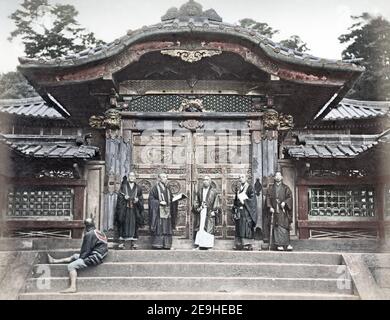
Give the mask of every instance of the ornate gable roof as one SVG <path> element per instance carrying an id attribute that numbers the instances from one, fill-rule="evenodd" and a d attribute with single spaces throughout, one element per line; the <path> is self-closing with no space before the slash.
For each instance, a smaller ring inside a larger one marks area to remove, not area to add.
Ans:
<path id="1" fill-rule="evenodd" d="M 227 36 L 232 39 L 237 39 L 248 41 L 253 46 L 262 49 L 267 56 L 282 62 L 295 64 L 297 65 L 336 71 L 344 71 L 361 73 L 365 69 L 353 63 L 339 60 L 325 59 L 313 56 L 313 55 L 296 51 L 285 47 L 267 38 L 253 30 L 223 22 L 221 18 L 214 9 L 203 11 L 201 4 L 191 0 L 178 8 L 170 8 L 162 18 L 160 23 L 148 26 L 144 26 L 140 29 L 132 31 L 128 31 L 126 35 L 107 44 L 87 49 L 76 54 L 54 59 L 33 59 L 24 57 L 18 58 L 21 64 L 20 70 L 32 68 L 69 68 L 84 65 L 113 57 L 132 45 L 151 38 L 162 37 L 174 34 L 184 34 L 188 35 L 189 31 L 192 35 L 200 34 L 218 36 Z"/>

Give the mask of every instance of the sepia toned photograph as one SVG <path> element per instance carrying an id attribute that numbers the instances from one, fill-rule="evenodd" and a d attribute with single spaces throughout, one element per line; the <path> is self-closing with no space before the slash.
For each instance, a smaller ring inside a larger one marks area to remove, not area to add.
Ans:
<path id="1" fill-rule="evenodd" d="M 320 1 L 298 0 L 196 0 L 0 0 L 0 227 L 0 300 L 144 300 L 144 316 L 159 316 L 245 315 L 245 300 L 390 300 L 390 2 L 386 0 L 336 0 Z M 187 309 L 178 300 L 192 303 Z M 164 307 L 163 301 L 170 302 L 171 307 Z"/>

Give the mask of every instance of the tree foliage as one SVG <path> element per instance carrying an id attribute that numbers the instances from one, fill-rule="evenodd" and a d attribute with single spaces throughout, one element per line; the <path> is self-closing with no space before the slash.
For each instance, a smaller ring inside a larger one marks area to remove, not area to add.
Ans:
<path id="1" fill-rule="evenodd" d="M 33 97 L 38 95 L 31 85 L 30 86 L 24 76 L 18 72 L 7 72 L 9 73 L 0 74 L 0 99 L 15 99 Z"/>
<path id="2" fill-rule="evenodd" d="M 254 21 L 253 19 L 247 18 L 239 20 L 240 26 L 249 29 L 253 30 L 268 38 L 272 39 L 280 31 L 273 28 L 266 23 Z M 302 41 L 301 37 L 294 35 L 289 38 L 281 41 L 280 40 L 280 44 L 285 47 L 301 52 L 305 52 L 309 50 L 306 43 Z"/>
<path id="3" fill-rule="evenodd" d="M 239 21 L 240 26 L 249 29 L 256 31 L 266 37 L 271 38 L 280 31 L 274 29 L 266 23 L 258 22 L 252 19 L 249 18 L 245 18 L 240 20 Z"/>
<path id="4" fill-rule="evenodd" d="M 26 55 L 31 58 L 54 58 L 61 57 L 81 51 L 89 47 L 98 45 L 104 43 L 100 40 L 97 40 L 94 34 L 81 27 L 76 18 L 78 13 L 74 6 L 70 5 L 54 4 L 50 4 L 48 0 L 24 0 L 19 9 L 18 9 L 8 17 L 14 22 L 16 29 L 11 32 L 9 39 L 11 41 L 16 38 L 21 38 L 25 48 Z"/>
<path id="5" fill-rule="evenodd" d="M 307 48 L 307 43 L 303 42 L 301 38 L 299 36 L 295 35 L 294 35 L 289 38 L 285 40 L 280 41 L 280 44 L 285 47 L 295 50 L 299 52 L 305 52 L 309 50 L 308 46 Z"/>
<path id="6" fill-rule="evenodd" d="M 364 100 L 390 100 L 390 24 L 388 20 L 380 16 L 375 17 L 366 12 L 359 16 L 351 16 L 354 22 L 350 28 L 348 33 L 344 34 L 339 37 L 339 41 L 348 45 L 342 54 L 343 59 L 362 59 L 361 64 L 367 69 L 362 76 L 349 93 L 348 97 Z"/>

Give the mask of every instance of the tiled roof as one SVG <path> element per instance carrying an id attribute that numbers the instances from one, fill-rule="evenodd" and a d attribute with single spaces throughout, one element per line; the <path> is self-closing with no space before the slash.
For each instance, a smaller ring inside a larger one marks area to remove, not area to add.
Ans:
<path id="1" fill-rule="evenodd" d="M 288 146 L 286 148 L 288 155 L 294 158 L 353 158 L 370 149 L 379 143 L 378 139 L 379 139 L 381 135 L 354 135 L 332 134 L 306 134 L 298 136 L 298 145 Z"/>
<path id="2" fill-rule="evenodd" d="M 65 119 L 55 108 L 50 106 L 40 97 L 32 97 L 34 98 L 16 99 L 0 100 L 0 112 L 13 115 L 31 117 L 41 118 L 56 119 Z"/>
<path id="3" fill-rule="evenodd" d="M 390 101 L 364 101 L 348 99 L 343 99 L 337 106 L 337 107 L 333 109 L 324 117 L 324 121 L 346 120 L 363 119 L 367 119 L 385 116 L 390 114 Z"/>
<path id="4" fill-rule="evenodd" d="M 144 39 L 157 36 L 163 37 L 167 35 L 178 34 L 209 34 L 214 34 L 237 38 L 249 41 L 255 46 L 260 47 L 267 55 L 278 60 L 306 66 L 358 72 L 363 72 L 365 68 L 346 61 L 319 58 L 309 54 L 293 50 L 276 43 L 253 30 L 239 26 L 222 22 L 222 20 L 213 9 L 202 11 L 202 6 L 191 1 L 183 5 L 180 9 L 172 8 L 162 17 L 161 22 L 150 26 L 145 26 L 140 29 L 133 31 L 128 31 L 126 35 L 112 42 L 82 51 L 76 54 L 50 60 L 41 59 L 19 58 L 21 64 L 20 68 L 41 67 L 68 67 L 77 66 L 111 57 L 121 52 L 131 45 L 139 42 Z"/>
<path id="5" fill-rule="evenodd" d="M 38 136 L 22 135 L 0 134 L 0 141 L 6 144 L 12 149 L 23 156 L 37 158 L 61 158 L 65 159 L 67 158 L 90 159 L 96 157 L 99 151 L 98 147 L 83 144 L 84 140 L 82 137 L 70 136 Z"/>

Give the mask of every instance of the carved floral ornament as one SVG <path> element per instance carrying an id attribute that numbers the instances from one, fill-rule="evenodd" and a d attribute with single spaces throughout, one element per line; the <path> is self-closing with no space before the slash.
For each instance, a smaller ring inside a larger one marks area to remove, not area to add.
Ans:
<path id="1" fill-rule="evenodd" d="M 180 127 L 185 128 L 190 130 L 194 130 L 202 128 L 204 125 L 204 123 L 200 121 L 192 119 L 190 120 L 181 121 L 179 124 Z"/>
<path id="2" fill-rule="evenodd" d="M 189 63 L 193 63 L 201 60 L 204 58 L 222 54 L 222 50 L 183 50 L 170 49 L 166 50 L 161 50 L 161 54 L 179 58 L 184 61 Z"/>

